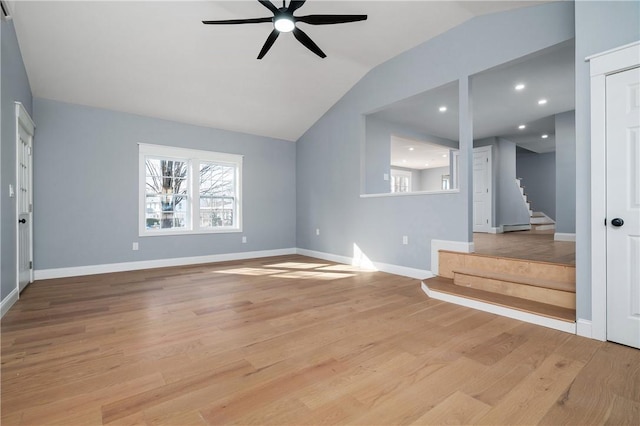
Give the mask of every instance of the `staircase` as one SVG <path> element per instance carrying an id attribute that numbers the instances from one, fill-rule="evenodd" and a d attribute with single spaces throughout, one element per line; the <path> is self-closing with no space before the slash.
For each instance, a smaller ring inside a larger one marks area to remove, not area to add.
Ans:
<path id="1" fill-rule="evenodd" d="M 439 276 L 423 281 L 423 290 L 431 297 L 512 317 L 566 331 L 575 332 L 575 266 L 527 260 L 505 258 L 471 253 L 464 253 L 442 250 L 439 253 Z"/>
<path id="2" fill-rule="evenodd" d="M 519 188 L 524 202 L 529 212 L 529 216 L 533 216 L 533 210 L 532 212 L 531 204 L 525 192 L 524 191 L 525 187 L 522 184 L 522 178 L 516 178 L 516 182 Z"/>
<path id="3" fill-rule="evenodd" d="M 542 212 L 534 212 L 532 208 L 532 204 L 525 192 L 525 188 L 522 184 L 522 178 L 516 178 L 516 181 L 519 188 L 524 202 L 529 213 L 530 219 L 530 230 L 534 231 L 555 230 L 555 221 Z M 511 229 L 507 228 L 507 230 L 522 230 L 520 229 Z"/>

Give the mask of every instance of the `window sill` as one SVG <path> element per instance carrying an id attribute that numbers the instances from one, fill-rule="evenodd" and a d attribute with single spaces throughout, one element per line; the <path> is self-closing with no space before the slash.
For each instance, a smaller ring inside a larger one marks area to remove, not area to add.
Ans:
<path id="1" fill-rule="evenodd" d="M 237 233 L 241 233 L 243 229 L 239 228 L 222 228 L 224 229 L 206 230 L 196 230 L 198 231 L 190 230 L 162 231 L 148 232 L 139 232 L 138 236 L 141 237 L 171 236 L 180 235 L 199 235 L 214 234 Z"/>
<path id="2" fill-rule="evenodd" d="M 429 195 L 452 194 L 460 193 L 460 189 L 454 189 L 452 190 L 428 191 L 403 192 L 397 193 L 387 193 L 365 194 L 360 194 L 360 198 L 367 198 L 390 197 L 416 196 L 423 195 Z"/>

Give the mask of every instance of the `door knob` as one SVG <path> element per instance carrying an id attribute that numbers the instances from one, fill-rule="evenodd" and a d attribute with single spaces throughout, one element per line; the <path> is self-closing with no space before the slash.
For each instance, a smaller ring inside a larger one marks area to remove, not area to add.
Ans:
<path id="1" fill-rule="evenodd" d="M 621 227 L 624 223 L 623 219 L 619 218 L 614 218 L 613 220 L 612 218 L 611 224 L 616 227 Z"/>
<path id="2" fill-rule="evenodd" d="M 24 219 L 19 219 L 18 222 L 24 224 L 26 223 L 26 219 L 22 218 Z"/>

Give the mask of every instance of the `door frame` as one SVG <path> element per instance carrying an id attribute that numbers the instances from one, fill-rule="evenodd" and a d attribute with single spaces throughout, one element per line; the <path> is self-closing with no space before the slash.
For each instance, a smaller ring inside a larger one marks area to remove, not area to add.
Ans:
<path id="1" fill-rule="evenodd" d="M 640 41 L 638 41 L 585 58 L 590 62 L 591 92 L 591 224 L 590 228 L 591 240 L 591 303 L 592 311 L 591 330 L 582 330 L 578 326 L 578 334 L 603 341 L 607 339 L 607 288 L 606 243 L 607 227 L 604 222 L 606 214 L 606 76 L 640 66 Z"/>
<path id="2" fill-rule="evenodd" d="M 18 218 L 20 214 L 19 191 L 18 187 L 20 180 L 19 176 L 20 164 L 20 126 L 26 129 L 31 138 L 31 148 L 33 157 L 33 140 L 35 132 L 35 124 L 22 103 L 15 101 L 16 128 L 15 144 L 16 148 L 16 182 L 15 186 L 16 196 L 16 220 L 15 224 L 16 234 L 16 289 L 19 295 L 20 289 L 20 281 L 19 277 L 20 265 L 20 242 Z M 30 209 L 28 222 L 29 230 L 29 252 L 30 260 L 33 261 L 33 209 Z M 28 193 L 33 197 L 33 162 L 32 160 L 29 172 L 30 173 Z M 33 282 L 34 278 L 34 271 L 32 267 L 29 272 L 29 283 Z M 31 198 L 32 203 L 34 198 Z"/>

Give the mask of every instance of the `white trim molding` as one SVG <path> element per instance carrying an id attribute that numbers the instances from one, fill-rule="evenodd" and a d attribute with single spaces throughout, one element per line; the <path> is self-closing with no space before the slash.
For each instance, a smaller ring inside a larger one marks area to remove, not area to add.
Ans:
<path id="1" fill-rule="evenodd" d="M 500 234 L 504 233 L 504 230 L 502 225 L 501 225 L 497 227 L 493 227 L 489 228 L 489 232 L 487 233 L 494 234 Z"/>
<path id="2" fill-rule="evenodd" d="M 352 258 L 328 253 L 298 248 L 297 254 L 354 266 L 364 270 L 379 271 L 401 276 L 422 280 L 434 277 L 434 275 L 431 271 L 397 265 L 371 261 L 361 256 L 355 255 Z"/>
<path id="3" fill-rule="evenodd" d="M 554 235 L 554 240 L 557 241 L 575 242 L 576 240 L 576 234 L 574 233 L 557 233 L 557 231 Z"/>
<path id="4" fill-rule="evenodd" d="M 606 235 L 607 229 L 603 222 L 606 216 L 606 76 L 635 67 L 640 66 L 640 40 L 605 52 L 590 56 L 586 60 L 590 62 L 591 124 L 591 180 L 590 184 L 591 202 L 591 219 L 590 230 L 591 252 L 591 282 L 586 284 L 591 286 L 591 338 L 606 341 L 607 331 L 607 305 Z M 576 289 L 580 292 L 580 286 Z"/>
<path id="5" fill-rule="evenodd" d="M 17 288 L 14 288 L 2 301 L 0 304 L 0 318 L 4 317 L 4 316 L 14 304 L 18 301 L 19 297 L 19 293 Z"/>
<path id="6" fill-rule="evenodd" d="M 445 250 L 461 252 L 466 253 L 471 253 L 475 251 L 474 242 L 464 242 L 443 240 L 439 240 L 433 239 L 431 242 L 431 271 L 435 277 L 439 272 L 439 250 Z"/>
<path id="7" fill-rule="evenodd" d="M 62 268 L 35 270 L 35 279 L 40 280 L 90 275 L 118 272 L 167 267 L 191 265 L 221 262 L 248 259 L 296 254 L 296 248 L 244 252 L 203 256 L 165 259 L 107 264 Z"/>
<path id="8" fill-rule="evenodd" d="M 424 293 L 431 298 L 490 313 L 538 325 L 573 334 L 576 334 L 576 323 L 563 321 L 550 318 L 522 311 L 462 297 L 432 290 L 423 282 L 421 286 Z"/>
<path id="9" fill-rule="evenodd" d="M 576 335 L 588 338 L 593 338 L 592 335 L 592 322 L 588 320 L 582 319 L 578 319 L 576 324 L 577 326 Z"/>

